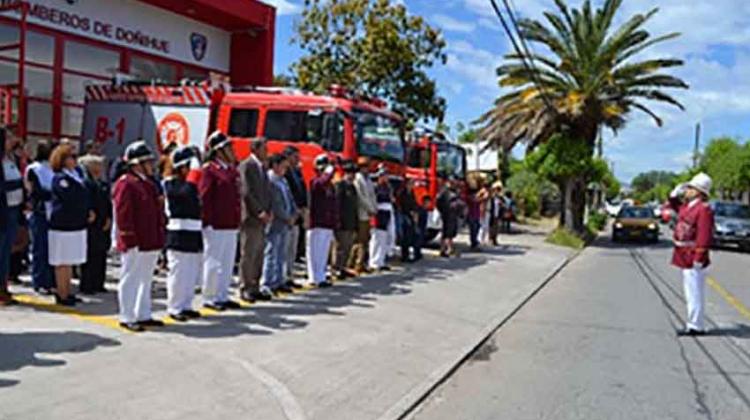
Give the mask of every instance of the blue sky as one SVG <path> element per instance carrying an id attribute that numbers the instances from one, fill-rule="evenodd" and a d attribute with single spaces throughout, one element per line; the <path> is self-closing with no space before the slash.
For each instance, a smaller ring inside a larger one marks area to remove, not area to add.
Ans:
<path id="1" fill-rule="evenodd" d="M 663 106 L 654 107 L 666 121 L 663 128 L 656 127 L 650 119 L 641 114 L 633 114 L 627 127 L 615 136 L 605 132 L 605 155 L 614 165 L 617 176 L 627 183 L 640 172 L 652 169 L 682 170 L 690 163 L 695 124 L 701 122 L 704 142 L 713 137 L 727 135 L 747 139 L 750 135 L 750 0 L 626 0 L 619 19 L 657 7 L 661 9 L 647 28 L 655 34 L 677 31 L 683 34 L 680 38 L 658 46 L 646 54 L 682 58 L 687 64 L 674 72 L 690 84 L 690 91 L 674 93 L 688 109 L 684 112 Z M 494 70 L 510 47 L 489 5 L 489 0 L 392 0 L 405 4 L 411 13 L 423 16 L 433 25 L 442 29 L 447 42 L 448 63 L 432 70 L 430 74 L 438 80 L 441 95 L 448 100 L 447 122 L 453 126 L 457 122 L 471 122 L 489 108 L 500 93 Z M 278 7 L 278 13 L 275 69 L 277 73 L 286 73 L 291 63 L 301 55 L 301 51 L 290 43 L 293 31 L 293 24 L 301 9 L 302 0 L 263 0 Z M 543 10 L 552 9 L 552 0 L 514 0 L 515 8 L 521 15 L 541 19 Z M 580 0 L 568 0 L 569 5 L 579 5 Z"/>

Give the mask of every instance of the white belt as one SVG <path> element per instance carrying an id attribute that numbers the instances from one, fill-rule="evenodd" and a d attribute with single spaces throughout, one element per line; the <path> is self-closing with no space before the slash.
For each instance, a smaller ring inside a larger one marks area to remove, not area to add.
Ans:
<path id="1" fill-rule="evenodd" d="M 201 231 L 203 226 L 201 220 L 193 219 L 184 219 L 176 218 L 169 220 L 167 226 L 167 230 L 174 231 Z"/>
<path id="2" fill-rule="evenodd" d="M 692 247 L 696 247 L 696 242 L 692 241 L 683 241 L 673 240 L 674 245 L 677 247 L 682 247 L 687 248 Z"/>
<path id="3" fill-rule="evenodd" d="M 392 203 L 378 203 L 377 205 L 377 209 L 380 210 L 393 211 L 393 207 Z"/>

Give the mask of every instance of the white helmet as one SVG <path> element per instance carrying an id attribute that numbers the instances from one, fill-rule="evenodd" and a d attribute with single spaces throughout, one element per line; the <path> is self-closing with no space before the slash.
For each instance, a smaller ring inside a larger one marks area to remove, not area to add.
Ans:
<path id="1" fill-rule="evenodd" d="M 692 180 L 688 183 L 688 187 L 693 188 L 703 193 L 708 196 L 712 188 L 712 180 L 707 174 L 703 173 L 698 173 L 700 174 L 695 175 Z"/>

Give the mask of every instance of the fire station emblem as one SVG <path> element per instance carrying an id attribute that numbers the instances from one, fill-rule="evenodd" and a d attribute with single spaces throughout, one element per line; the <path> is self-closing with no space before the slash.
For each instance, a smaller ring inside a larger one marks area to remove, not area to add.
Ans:
<path id="1" fill-rule="evenodd" d="M 158 124 L 156 133 L 157 137 L 156 142 L 160 150 L 161 151 L 166 150 L 168 145 L 173 143 L 179 145 L 187 145 L 189 141 L 189 124 L 185 117 L 180 113 L 172 112 L 163 117 Z"/>
<path id="2" fill-rule="evenodd" d="M 206 36 L 202 34 L 196 33 L 192 33 L 190 37 L 191 46 L 193 57 L 198 61 L 202 61 L 206 55 L 208 44 L 208 40 Z"/>

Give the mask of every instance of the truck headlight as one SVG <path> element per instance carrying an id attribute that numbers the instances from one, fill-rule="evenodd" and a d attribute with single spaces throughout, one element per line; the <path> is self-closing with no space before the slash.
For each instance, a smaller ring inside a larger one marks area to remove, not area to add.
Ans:
<path id="1" fill-rule="evenodd" d="M 651 230 L 655 230 L 657 229 L 657 225 L 654 223 L 652 223 L 648 225 L 648 229 Z"/>
<path id="2" fill-rule="evenodd" d="M 615 223 L 615 228 L 617 229 L 621 229 L 623 228 L 623 224 L 619 222 Z"/>

